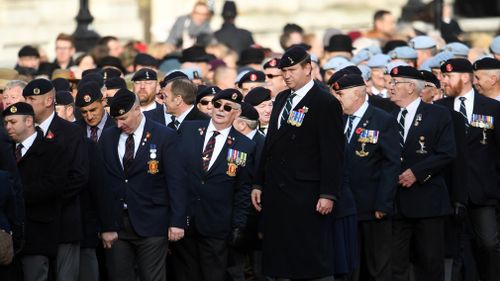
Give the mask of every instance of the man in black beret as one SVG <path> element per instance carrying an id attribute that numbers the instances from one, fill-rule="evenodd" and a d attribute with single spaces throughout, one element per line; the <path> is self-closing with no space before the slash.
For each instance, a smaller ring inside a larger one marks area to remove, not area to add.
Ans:
<path id="1" fill-rule="evenodd" d="M 396 213 L 393 223 L 393 280 L 408 280 L 410 269 L 410 249 L 416 246 L 419 250 L 413 253 L 416 280 L 443 280 L 444 276 L 444 216 L 452 213 L 449 194 L 445 181 L 445 170 L 451 163 L 456 155 L 456 150 L 451 115 L 447 109 L 422 102 L 420 98 L 420 94 L 425 84 L 421 73 L 412 66 L 398 66 L 391 69 L 390 94 L 390 99 L 400 107 L 396 117 L 399 124 L 399 144 L 401 148 L 401 172 L 398 178 L 398 185 L 395 201 Z"/>
<path id="2" fill-rule="evenodd" d="M 177 241 L 183 238 L 186 225 L 186 197 L 185 174 L 182 162 L 183 156 L 179 151 L 177 133 L 171 129 L 145 118 L 141 110 L 139 98 L 132 92 L 126 89 L 119 89 L 110 104 L 110 115 L 116 119 L 116 127 L 111 127 L 103 132 L 99 141 L 99 147 L 103 155 L 110 187 L 116 199 L 110 203 L 121 219 L 119 226 L 118 239 L 106 253 L 107 266 L 112 280 L 147 280 L 165 280 L 165 260 L 168 241 Z"/>
<path id="3" fill-rule="evenodd" d="M 439 99 L 442 97 L 442 93 L 441 86 L 439 79 L 431 72 L 426 70 L 421 70 L 420 72 L 425 82 L 424 87 L 424 88 L 420 94 L 420 98 L 425 102 L 427 103 L 431 103 L 435 100 Z"/>
<path id="4" fill-rule="evenodd" d="M 256 87 L 264 86 L 265 80 L 265 76 L 264 72 L 260 71 L 252 70 L 247 72 L 241 77 L 240 78 L 237 85 L 239 90 L 240 90 L 244 97 L 245 97 L 250 90 Z"/>
<path id="5" fill-rule="evenodd" d="M 217 93 L 212 101 L 213 105 L 212 119 L 208 120 L 186 122 L 181 134 L 181 144 L 183 157 L 189 174 L 188 183 L 188 199 L 190 203 L 188 217 L 188 228 L 185 239 L 175 245 L 173 252 L 176 280 L 182 281 L 193 280 L 224 280 L 227 264 L 228 246 L 239 246 L 246 221 L 250 201 L 249 194 L 251 183 L 250 176 L 253 170 L 255 144 L 232 127 L 233 122 L 241 113 L 242 94 L 236 89 L 226 89 Z"/>
<path id="6" fill-rule="evenodd" d="M 270 118 L 273 106 L 273 102 L 271 99 L 271 92 L 269 89 L 262 87 L 256 87 L 249 91 L 249 92 L 245 97 L 245 102 L 253 106 L 257 111 L 259 115 L 259 130 L 265 135 L 268 129 Z"/>
<path id="7" fill-rule="evenodd" d="M 33 74 L 37 72 L 40 65 L 40 55 L 38 51 L 35 47 L 28 45 L 26 45 L 21 48 L 18 53 L 18 60 L 15 69 L 19 71 L 18 69 L 21 68 L 25 68 L 33 70 Z"/>
<path id="8" fill-rule="evenodd" d="M 220 29 L 213 34 L 218 41 L 218 42 L 224 44 L 239 54 L 245 49 L 249 47 L 254 44 L 254 41 L 251 32 L 245 29 L 242 29 L 235 26 L 235 19 L 237 15 L 237 9 L 236 5 L 234 1 L 225 1 L 222 11 L 222 16 L 224 21 Z"/>
<path id="9" fill-rule="evenodd" d="M 104 109 L 103 96 L 97 83 L 90 82 L 80 86 L 76 97 L 75 104 L 81 113 L 82 118 L 76 122 L 85 132 L 87 137 L 96 142 L 98 141 L 104 129 L 115 126 L 115 122 L 113 120 Z"/>
<path id="10" fill-rule="evenodd" d="M 163 99 L 166 110 L 167 113 L 171 115 L 171 119 L 167 126 L 178 131 L 180 131 L 185 121 L 192 120 L 205 120 L 211 118 L 207 115 L 199 111 L 195 104 L 197 91 L 197 87 L 194 83 L 187 79 L 175 79 L 166 85 L 162 92 L 164 97 Z"/>
<path id="11" fill-rule="evenodd" d="M 209 86 L 200 90 L 200 87 L 198 87 L 197 95 L 196 100 L 196 105 L 199 110 L 203 113 L 208 114 L 206 115 L 211 116 L 213 106 L 211 101 L 216 94 L 222 90 L 219 87 L 215 86 Z"/>
<path id="12" fill-rule="evenodd" d="M 172 71 L 166 75 L 160 83 L 160 85 L 162 89 L 166 87 L 168 84 L 169 83 L 177 79 L 189 79 L 189 77 L 183 72 L 179 70 L 174 70 Z"/>
<path id="13" fill-rule="evenodd" d="M 88 180 L 88 159 L 84 142 L 84 134 L 78 126 L 57 116 L 54 111 L 55 97 L 55 92 L 52 84 L 49 80 L 43 79 L 34 79 L 23 89 L 23 94 L 28 104 L 32 105 L 35 113 L 35 122 L 42 131 L 44 138 L 55 139 L 64 146 L 64 159 L 60 161 L 67 161 L 68 165 L 68 172 L 63 174 L 68 181 L 64 186 L 64 192 L 61 221 L 61 225 L 59 235 L 59 244 L 56 271 L 57 280 L 77 280 L 79 269 L 79 254 L 82 229 L 81 221 L 79 192 Z"/>
<path id="14" fill-rule="evenodd" d="M 114 78 L 110 78 L 105 81 L 105 85 L 106 91 L 105 89 L 104 95 L 103 104 L 108 114 L 109 114 L 109 105 L 112 99 L 116 93 L 119 89 L 127 89 L 127 85 L 124 79 L 120 77 L 112 77 Z"/>
<path id="15" fill-rule="evenodd" d="M 115 78 L 123 77 L 123 73 L 120 70 L 113 67 L 106 67 L 101 70 L 101 71 L 104 81 L 106 82 L 108 79 Z"/>
<path id="16" fill-rule="evenodd" d="M 393 148 L 398 146 L 398 128 L 397 123 L 391 115 L 378 108 L 369 104 L 366 98 L 366 86 L 361 74 L 345 74 L 332 84 L 334 95 L 340 100 L 346 119 L 344 133 L 346 140 L 344 177 L 348 178 L 342 186 L 342 195 L 335 211 L 335 226 L 336 232 L 351 233 L 354 237 L 358 237 L 359 253 L 361 253 L 359 264 L 355 271 L 354 280 L 360 280 L 360 272 L 365 272 L 370 280 L 392 280 L 391 251 L 382 249 L 390 249 L 392 245 L 392 224 L 394 197 L 397 185 L 397 178 L 400 172 L 400 155 L 399 150 Z M 358 236 L 354 229 L 345 227 L 345 221 L 356 219 L 357 212 Z M 339 248 L 345 248 L 342 236 L 334 237 L 335 244 L 339 243 Z M 348 273 L 354 265 L 349 263 L 349 267 L 341 266 L 335 267 L 344 270 L 338 273 Z M 357 256 L 353 252 L 357 248 L 350 248 L 351 254 Z"/>
<path id="17" fill-rule="evenodd" d="M 73 97 L 71 94 L 71 92 L 62 90 L 56 92 L 55 105 L 55 109 L 57 116 L 61 117 L 61 118 L 70 122 L 74 122 L 76 121 L 75 114 L 75 106 Z"/>
<path id="18" fill-rule="evenodd" d="M 155 101 L 156 94 L 158 90 L 159 85 L 157 79 L 157 73 L 153 69 L 147 68 L 142 68 L 134 74 L 132 78 L 133 86 L 133 91 L 139 98 L 141 106 L 141 110 L 144 112 L 149 111 L 154 111 L 156 116 L 157 114 L 159 118 L 154 120 L 163 124 L 167 124 L 169 122 L 165 122 L 164 115 L 164 109 L 162 105 Z"/>
<path id="19" fill-rule="evenodd" d="M 347 35 L 341 34 L 337 34 L 330 37 L 329 44 L 324 47 L 325 55 L 325 61 L 327 61 L 331 58 L 339 56 L 344 57 L 349 60 L 352 58 L 352 50 L 354 49 L 352 45 L 352 39 Z"/>
<path id="20" fill-rule="evenodd" d="M 500 197 L 498 186 L 499 169 L 497 156 L 500 151 L 500 127 L 494 124 L 500 117 L 500 103 L 475 92 L 473 86 L 473 67 L 467 59 L 454 58 L 448 60 L 441 65 L 441 69 L 443 76 L 441 82 L 445 93 L 448 97 L 436 102 L 462 114 L 466 133 L 467 153 L 467 176 L 465 188 L 468 192 L 468 213 L 472 228 L 476 234 L 473 237 L 475 241 L 474 246 L 474 258 L 478 267 L 479 276 L 481 280 L 496 280 L 498 267 L 498 255 L 500 247 L 497 232 L 497 224 L 495 216 L 495 207 Z"/>
<path id="21" fill-rule="evenodd" d="M 60 217 L 62 213 L 63 195 L 67 181 L 67 173 L 69 165 L 68 158 L 63 156 L 65 152 L 63 144 L 54 139 L 44 138 L 43 133 L 35 127 L 35 113 L 32 106 L 22 101 L 6 108 L 3 112 L 5 127 L 10 137 L 15 144 L 15 155 L 23 187 L 23 194 L 25 201 L 26 216 L 25 223 L 25 244 L 19 255 L 22 266 L 24 280 L 48 280 L 49 264 L 51 259 L 57 258 L 59 238 L 61 224 Z"/>
<path id="22" fill-rule="evenodd" d="M 479 93 L 487 97 L 500 101 L 500 60 L 495 59 L 486 57 L 476 61 L 473 65 L 474 74 L 474 78 L 473 83 Z"/>
<path id="23" fill-rule="evenodd" d="M 252 203 L 259 211 L 264 207 L 262 227 L 266 237 L 263 241 L 263 274 L 275 278 L 299 278 L 325 280 L 333 280 L 333 256 L 332 235 L 324 235 L 332 231 L 331 218 L 334 202 L 338 198 L 341 180 L 344 139 L 342 133 L 342 110 L 339 101 L 315 84 L 311 76 L 312 69 L 310 56 L 302 47 L 293 47 L 288 49 L 282 57 L 278 66 L 282 71 L 283 77 L 290 90 L 283 91 L 277 96 L 273 106 L 266 143 L 252 193 Z M 300 245 L 301 251 L 294 251 L 294 245 Z M 266 198 L 261 206 L 261 193 Z"/>
<path id="24" fill-rule="evenodd" d="M 271 96 L 273 101 L 277 95 L 281 92 L 287 89 L 287 87 L 284 81 L 281 71 L 278 67 L 280 60 L 279 58 L 273 58 L 263 64 L 263 70 L 265 74 L 265 87 L 271 90 Z"/>

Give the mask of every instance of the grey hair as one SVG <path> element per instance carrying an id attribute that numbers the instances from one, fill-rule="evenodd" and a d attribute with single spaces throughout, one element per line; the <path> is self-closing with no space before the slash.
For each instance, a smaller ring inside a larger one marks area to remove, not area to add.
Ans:
<path id="1" fill-rule="evenodd" d="M 7 83 L 5 87 L 5 90 L 11 89 L 16 87 L 20 87 L 22 91 L 26 86 L 28 84 L 24 81 L 20 80 L 12 80 Z"/>

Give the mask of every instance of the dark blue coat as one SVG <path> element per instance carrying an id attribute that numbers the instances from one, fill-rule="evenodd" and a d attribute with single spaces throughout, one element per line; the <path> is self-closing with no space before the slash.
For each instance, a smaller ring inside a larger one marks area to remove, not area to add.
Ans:
<path id="1" fill-rule="evenodd" d="M 165 120 L 165 110 L 164 106 L 156 102 L 156 108 L 148 111 L 144 111 L 143 114 L 144 112 L 145 117 L 150 119 L 165 126 L 169 123 L 170 123 L 170 120 Z"/>
<path id="2" fill-rule="evenodd" d="M 349 160 L 346 168 L 349 174 L 350 187 L 353 193 L 357 207 L 359 220 L 369 220 L 376 219 L 374 215 L 375 211 L 380 211 L 389 215 L 393 213 L 394 209 L 394 198 L 401 166 L 400 155 L 398 125 L 395 119 L 389 114 L 371 105 L 370 104 L 354 131 L 348 149 L 346 156 Z M 356 152 L 362 151 L 362 143 L 358 142 L 360 135 L 356 132 L 358 128 L 380 131 L 377 143 L 366 143 L 364 150 L 369 154 L 361 158 Z"/>
<path id="3" fill-rule="evenodd" d="M 0 169 L 0 229 L 10 233 L 12 222 L 16 219 L 17 213 L 16 200 L 15 193 L 13 187 L 12 181 L 12 177 L 9 172 Z"/>
<path id="4" fill-rule="evenodd" d="M 494 128 L 485 130 L 486 136 L 486 144 L 481 143 L 483 136 L 483 129 L 477 127 L 469 126 L 468 133 L 465 137 L 467 161 L 467 183 L 468 197 L 473 204 L 486 206 L 496 205 L 500 195 L 500 127 L 498 123 L 500 119 L 500 102 L 475 93 L 474 98 L 473 114 L 493 116 L 494 120 Z M 454 98 L 449 97 L 436 102 L 453 110 L 454 108 Z"/>
<path id="5" fill-rule="evenodd" d="M 401 173 L 410 168 L 417 180 L 410 188 L 399 186 L 397 192 L 395 201 L 397 216 L 401 216 L 407 218 L 423 218 L 441 216 L 447 215 L 451 213 L 451 207 L 449 195 L 444 176 L 446 167 L 451 164 L 456 155 L 456 150 L 452 119 L 448 110 L 442 107 L 421 102 L 416 112 L 415 117 L 409 130 L 401 156 Z M 426 153 L 416 153 L 422 149 L 419 141 L 422 136 L 425 138 L 425 149 Z M 421 116 L 420 121 L 416 120 L 419 115 Z M 396 117 L 398 112 L 394 112 Z"/>
<path id="6" fill-rule="evenodd" d="M 124 201 L 127 205 L 129 217 L 134 229 L 139 235 L 144 237 L 163 236 L 167 234 L 168 227 L 175 227 L 184 228 L 186 223 L 186 197 L 185 174 L 182 164 L 178 144 L 178 136 L 175 131 L 146 118 L 142 140 L 146 139 L 139 146 L 131 167 L 129 176 L 125 177 L 117 149 L 121 130 L 115 126 L 104 131 L 99 142 L 99 146 L 103 156 L 109 178 L 109 184 L 115 199 L 113 203 L 114 209 L 121 217 Z M 159 171 L 155 173 L 148 173 L 149 168 L 148 163 L 151 159 L 150 154 L 151 145 L 156 145 L 158 166 Z"/>
<path id="7" fill-rule="evenodd" d="M 193 220 L 197 231 L 204 236 L 223 239 L 227 238 L 232 228 L 241 228 L 245 227 L 250 206 L 250 197 L 251 179 L 254 167 L 255 143 L 231 127 L 228 138 L 216 160 L 207 172 L 202 170 L 202 155 L 206 129 L 211 120 L 186 121 L 181 132 L 182 156 L 186 162 L 188 176 L 189 203 L 188 214 Z M 227 175 L 228 167 L 227 153 L 228 149 L 234 149 L 247 154 L 246 166 L 239 165 L 234 176 Z"/>

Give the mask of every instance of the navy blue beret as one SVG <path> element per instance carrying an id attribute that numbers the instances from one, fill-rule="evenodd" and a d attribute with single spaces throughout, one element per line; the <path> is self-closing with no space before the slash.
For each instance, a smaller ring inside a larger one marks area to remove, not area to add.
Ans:
<path id="1" fill-rule="evenodd" d="M 142 68 L 136 72 L 135 73 L 132 78 L 132 81 L 136 81 L 153 80 L 157 80 L 157 73 L 153 70 L 149 68 Z"/>
<path id="2" fill-rule="evenodd" d="M 23 102 L 19 102 L 8 106 L 5 110 L 4 108 L 3 115 L 4 117 L 12 115 L 27 115 L 34 116 L 34 111 L 31 105 L 27 103 Z"/>
<path id="3" fill-rule="evenodd" d="M 103 96 L 102 95 L 101 88 L 97 83 L 93 82 L 87 82 L 87 83 L 79 85 L 77 94 L 75 100 L 75 105 L 78 107 L 84 107 L 89 105 L 96 101 L 101 100 Z"/>
<path id="4" fill-rule="evenodd" d="M 61 90 L 56 92 L 55 105 L 69 105 L 74 103 L 74 100 L 72 94 L 71 96 L 71 92 L 63 90 Z"/>
<path id="5" fill-rule="evenodd" d="M 279 68 L 281 69 L 286 67 L 290 67 L 297 64 L 310 57 L 306 50 L 305 49 L 301 47 L 296 46 L 288 49 L 286 51 L 281 58 L 278 67 Z"/>
<path id="6" fill-rule="evenodd" d="M 222 99 L 231 101 L 236 103 L 241 104 L 243 97 L 243 96 L 239 90 L 232 88 L 227 88 L 229 89 L 225 89 L 219 92 L 214 96 L 213 101 L 214 101 Z"/>
<path id="7" fill-rule="evenodd" d="M 453 58 L 446 61 L 442 64 L 440 68 L 442 73 L 449 73 L 453 72 L 462 73 L 471 73 L 473 72 L 473 68 L 471 63 L 466 59 L 462 58 Z"/>
<path id="8" fill-rule="evenodd" d="M 241 112 L 240 117 L 242 117 L 246 119 L 254 121 L 258 121 L 259 119 L 259 115 L 255 108 L 250 104 L 245 102 L 244 101 L 241 105 Z"/>
<path id="9" fill-rule="evenodd" d="M 118 117 L 123 115 L 130 111 L 134 104 L 136 99 L 136 95 L 132 92 L 127 89 L 119 89 L 113 98 L 110 103 L 110 115 L 113 117 Z"/>
<path id="10" fill-rule="evenodd" d="M 360 74 L 348 74 L 343 76 L 336 81 L 332 85 L 333 90 L 338 91 L 355 87 L 364 86 L 366 85 L 363 78 Z"/>
<path id="11" fill-rule="evenodd" d="M 249 71 L 242 76 L 238 82 L 238 86 L 241 87 L 243 83 L 252 82 L 265 82 L 265 76 L 264 72 L 260 71 L 253 70 Z"/>
<path id="12" fill-rule="evenodd" d="M 489 70 L 500 69 L 500 61 L 496 59 L 487 57 L 485 57 L 474 62 L 473 66 L 473 70 L 475 71 L 480 70 Z"/>
<path id="13" fill-rule="evenodd" d="M 122 89 L 122 88 L 126 89 L 127 87 L 126 83 L 124 79 L 120 77 L 114 77 L 112 78 L 108 78 L 105 82 L 106 89 Z"/>
<path id="14" fill-rule="evenodd" d="M 403 65 L 399 66 L 393 67 L 390 73 L 391 77 L 399 77 L 412 79 L 423 80 L 422 74 L 415 68 L 411 66 L 408 66 Z"/>
<path id="15" fill-rule="evenodd" d="M 245 102 L 252 105 L 252 106 L 256 106 L 260 104 L 265 101 L 267 101 L 271 99 L 271 92 L 269 89 L 262 87 L 257 87 L 255 88 L 254 88 L 248 92 L 244 99 Z"/>

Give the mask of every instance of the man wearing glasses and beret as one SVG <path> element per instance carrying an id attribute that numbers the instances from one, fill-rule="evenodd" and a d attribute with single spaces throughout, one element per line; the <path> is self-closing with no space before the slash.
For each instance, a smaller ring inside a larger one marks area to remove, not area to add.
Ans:
<path id="1" fill-rule="evenodd" d="M 242 94 L 238 90 L 229 88 L 221 91 L 215 95 L 212 101 L 213 107 L 211 120 L 185 121 L 181 134 L 182 154 L 189 175 L 188 182 L 188 213 L 187 222 L 188 226 L 185 238 L 173 246 L 173 259 L 177 281 L 203 280 L 208 281 L 219 281 L 224 279 L 226 273 L 229 245 L 236 246 L 240 244 L 250 206 L 250 199 L 251 177 L 253 170 L 255 143 L 240 133 L 232 127 L 233 122 L 241 113 Z"/>
<path id="2" fill-rule="evenodd" d="M 252 193 L 252 203 L 258 211 L 262 209 L 263 251 L 263 274 L 273 278 L 329 281 L 333 279 L 332 210 L 334 213 L 334 202 L 338 199 L 342 175 L 342 168 L 344 145 L 342 118 L 342 109 L 338 100 L 315 84 L 311 76 L 312 69 L 310 55 L 301 47 L 292 47 L 285 52 L 278 66 L 289 89 L 278 94 L 274 103 L 265 144 Z"/>

